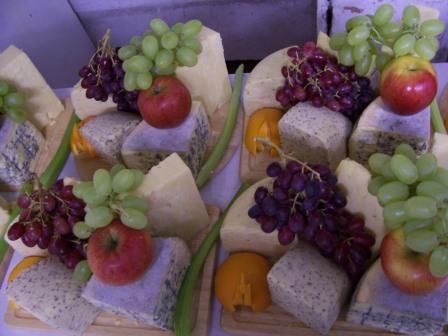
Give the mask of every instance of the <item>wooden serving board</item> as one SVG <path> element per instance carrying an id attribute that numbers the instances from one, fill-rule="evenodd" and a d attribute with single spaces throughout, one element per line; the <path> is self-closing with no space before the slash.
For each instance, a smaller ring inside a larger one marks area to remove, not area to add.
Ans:
<path id="1" fill-rule="evenodd" d="M 216 245 L 214 245 L 211 250 L 204 264 L 201 275 L 195 289 L 191 314 L 192 335 L 197 336 L 208 336 L 208 331 L 209 321 L 211 313 L 211 294 L 213 279 L 213 275 L 216 252 Z M 174 333 L 169 331 L 165 331 L 149 326 L 141 324 L 129 319 L 104 312 L 99 314 L 94 322 L 83 335 L 88 336 L 165 336 L 174 335 Z M 4 316 L 5 323 L 12 327 L 23 329 L 35 330 L 49 332 L 60 332 L 37 319 L 31 314 L 24 310 L 19 308 L 15 308 L 10 303 Z M 210 217 L 210 221 L 208 227 L 201 232 L 196 239 L 192 240 L 189 244 L 191 250 L 193 254 L 199 247 L 206 235 L 218 219 L 220 212 L 218 206 L 206 206 Z"/>

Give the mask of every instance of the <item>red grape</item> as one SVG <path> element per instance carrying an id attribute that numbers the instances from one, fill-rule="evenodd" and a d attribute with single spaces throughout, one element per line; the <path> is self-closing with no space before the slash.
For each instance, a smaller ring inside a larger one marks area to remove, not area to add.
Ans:
<path id="1" fill-rule="evenodd" d="M 270 164 L 269 164 L 266 170 L 266 174 L 270 177 L 277 177 L 280 173 L 282 170 L 282 168 L 279 162 L 274 162 Z"/>
<path id="2" fill-rule="evenodd" d="M 271 196 L 267 196 L 263 201 L 262 204 L 262 208 L 264 213 L 269 216 L 274 216 L 277 210 L 277 203 Z"/>
<path id="3" fill-rule="evenodd" d="M 20 208 L 25 209 L 29 207 L 31 203 L 31 201 L 29 197 L 25 195 L 22 194 L 21 196 L 20 194 L 17 200 L 17 203 Z"/>
<path id="4" fill-rule="evenodd" d="M 23 236 L 26 230 L 26 229 L 25 225 L 21 222 L 20 221 L 15 223 L 8 229 L 7 237 L 8 235 L 8 239 L 12 240 L 13 241 L 17 240 Z"/>
<path id="5" fill-rule="evenodd" d="M 294 241 L 295 235 L 290 229 L 289 226 L 284 226 L 280 228 L 278 232 L 278 240 L 281 245 L 288 245 Z"/>
<path id="6" fill-rule="evenodd" d="M 260 217 L 263 213 L 263 212 L 259 205 L 255 204 L 257 205 L 253 205 L 248 211 L 248 215 L 249 217 L 254 219 Z"/>
<path id="7" fill-rule="evenodd" d="M 346 243 L 342 242 L 338 244 L 338 245 L 333 252 L 333 258 L 337 264 L 343 266 L 347 263 L 349 251 L 348 245 Z"/>
<path id="8" fill-rule="evenodd" d="M 66 219 L 61 216 L 57 216 L 53 218 L 53 225 L 57 233 L 62 234 L 60 235 L 65 235 L 71 232 L 71 227 L 68 223 Z"/>
<path id="9" fill-rule="evenodd" d="M 42 224 L 36 221 L 35 221 L 28 225 L 27 225 L 25 234 L 27 235 L 30 240 L 37 242 L 37 241 L 42 235 Z"/>
<path id="10" fill-rule="evenodd" d="M 268 189 L 265 187 L 260 186 L 260 187 L 257 188 L 255 193 L 254 196 L 255 201 L 257 204 L 261 204 L 263 200 L 268 194 Z"/>
<path id="11" fill-rule="evenodd" d="M 64 262 L 68 269 L 74 269 L 78 263 L 80 261 L 84 259 L 80 252 L 79 251 L 75 249 L 76 250 L 73 250 L 68 254 L 64 256 Z"/>
<path id="12" fill-rule="evenodd" d="M 48 194 L 45 194 L 43 198 L 43 204 L 45 211 L 50 212 L 54 211 L 55 208 L 57 203 L 55 198 L 52 196 Z"/>
<path id="13" fill-rule="evenodd" d="M 290 229 L 293 233 L 301 233 L 304 231 L 305 227 L 305 220 L 302 214 L 298 212 L 297 212 L 290 216 L 290 217 L 288 221 L 288 225 Z"/>
<path id="14" fill-rule="evenodd" d="M 353 237 L 353 242 L 368 248 L 373 246 L 375 243 L 375 237 L 371 234 L 367 232 L 357 232 Z"/>
<path id="15" fill-rule="evenodd" d="M 274 231 L 277 227 L 277 222 L 275 218 L 273 217 L 264 216 L 262 221 L 261 226 L 262 231 L 266 233 L 270 233 Z"/>

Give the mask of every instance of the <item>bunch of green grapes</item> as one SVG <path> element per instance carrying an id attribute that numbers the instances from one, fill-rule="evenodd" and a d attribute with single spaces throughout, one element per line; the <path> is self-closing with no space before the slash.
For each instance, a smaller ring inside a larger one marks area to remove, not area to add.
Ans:
<path id="1" fill-rule="evenodd" d="M 73 229 L 74 235 L 81 239 L 88 239 L 94 230 L 109 225 L 114 219 L 118 215 L 122 223 L 127 226 L 134 229 L 143 229 L 147 224 L 147 216 L 148 206 L 145 200 L 132 194 L 141 184 L 144 177 L 142 172 L 136 169 L 127 169 L 122 165 L 117 165 L 112 168 L 110 172 L 104 169 L 98 169 L 94 174 L 92 181 L 82 182 L 74 186 L 73 193 L 76 197 L 81 198 L 86 204 L 86 214 L 84 221 L 78 222 L 74 225 Z"/>
<path id="2" fill-rule="evenodd" d="M 383 209 L 384 222 L 387 228 L 392 230 L 402 228 L 405 234 L 407 247 L 415 252 L 425 254 L 430 253 L 429 269 L 434 276 L 441 277 L 448 275 L 448 170 L 438 166 L 436 157 L 431 153 L 427 153 L 417 158 L 416 154 L 412 147 L 407 144 L 401 144 L 396 148 L 393 156 L 377 153 L 371 155 L 368 161 L 372 177 L 368 187 L 370 193 L 376 196 Z"/>
<path id="3" fill-rule="evenodd" d="M 124 82 L 124 86 L 127 91 L 133 91 L 137 89 L 143 90 L 148 88 L 152 85 L 153 76 L 162 75 L 169 75 L 173 74 L 177 65 L 192 67 L 197 64 L 198 56 L 202 50 L 201 44 L 197 37 L 202 29 L 202 23 L 198 20 L 191 20 L 185 23 L 177 23 L 170 28 L 162 19 L 157 18 L 150 21 L 150 26 L 151 30 L 146 32 L 143 36 L 135 36 L 130 40 L 130 44 L 119 49 L 118 54 L 119 58 L 124 61 L 122 66 L 125 73 Z"/>
<path id="4" fill-rule="evenodd" d="M 427 20 L 421 23 L 419 9 L 415 6 L 409 5 L 404 8 L 401 20 L 393 22 L 391 20 L 394 14 L 394 8 L 389 4 L 380 5 L 374 15 L 360 15 L 352 18 L 346 22 L 346 32 L 336 33 L 330 38 L 330 47 L 338 52 L 339 62 L 347 66 L 354 66 L 356 74 L 361 76 L 367 74 L 370 68 L 374 54 L 377 67 L 382 70 L 392 58 L 409 54 L 418 56 L 426 60 L 431 60 L 435 55 L 439 47 L 437 36 L 443 32 L 445 27 L 443 21 L 436 19 Z"/>
<path id="5" fill-rule="evenodd" d="M 17 91 L 17 90 L 14 86 L 9 84 L 5 81 L 0 79 L 0 113 L 3 113 L 17 123 L 23 123 L 26 119 L 26 114 L 23 108 L 24 102 L 25 100 L 23 95 Z"/>

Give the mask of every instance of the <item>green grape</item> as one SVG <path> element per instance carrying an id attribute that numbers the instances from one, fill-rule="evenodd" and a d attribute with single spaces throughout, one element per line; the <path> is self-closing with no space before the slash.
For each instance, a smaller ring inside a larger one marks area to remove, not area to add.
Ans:
<path id="1" fill-rule="evenodd" d="M 182 31 L 183 23 L 177 22 L 179 23 L 174 24 L 171 29 L 174 32 L 179 35 L 180 35 Z"/>
<path id="2" fill-rule="evenodd" d="M 90 182 L 81 182 L 74 185 L 72 191 L 73 193 L 77 198 L 84 199 L 84 195 L 91 189 L 89 188 L 93 188 L 93 182 L 89 181 Z"/>
<path id="3" fill-rule="evenodd" d="M 25 100 L 23 95 L 17 92 L 10 92 L 4 96 L 4 103 L 6 106 L 13 107 L 21 107 L 24 103 Z"/>
<path id="4" fill-rule="evenodd" d="M 414 36 L 414 35 L 408 33 L 401 36 L 396 40 L 393 46 L 393 51 L 396 56 L 400 56 L 412 53 L 416 40 Z"/>
<path id="5" fill-rule="evenodd" d="M 170 66 L 174 61 L 174 52 L 171 50 L 161 49 L 157 54 L 155 60 L 155 65 L 159 68 L 165 68 Z"/>
<path id="6" fill-rule="evenodd" d="M 135 46 L 133 45 L 128 45 L 121 47 L 118 51 L 118 57 L 123 61 L 128 59 L 137 54 L 137 50 Z"/>
<path id="7" fill-rule="evenodd" d="M 9 90 L 9 86 L 7 82 L 3 80 L 0 79 L 0 96 L 3 96 L 7 94 Z"/>
<path id="8" fill-rule="evenodd" d="M 432 251 L 429 261 L 429 269 L 432 275 L 436 277 L 444 277 L 448 275 L 448 248 L 443 246 L 439 246 Z"/>
<path id="9" fill-rule="evenodd" d="M 88 205 L 93 207 L 103 205 L 107 200 L 107 196 L 99 195 L 95 190 L 92 182 L 92 185 L 87 187 L 83 193 L 83 197 L 82 198 L 87 204 Z"/>
<path id="10" fill-rule="evenodd" d="M 126 169 L 126 167 L 122 164 L 115 164 L 111 169 L 110 173 L 112 177 L 114 176 L 120 171 L 124 169 Z"/>
<path id="11" fill-rule="evenodd" d="M 404 24 L 408 26 L 409 27 L 416 25 L 420 22 L 420 13 L 417 7 L 412 5 L 409 5 L 404 8 L 402 17 Z"/>
<path id="12" fill-rule="evenodd" d="M 426 21 L 421 24 L 420 29 L 420 33 L 425 36 L 428 37 L 432 37 L 436 36 L 440 34 L 444 31 L 445 27 L 445 25 L 443 21 L 436 19 L 432 19 Z"/>
<path id="13" fill-rule="evenodd" d="M 435 37 L 428 37 L 427 39 L 430 41 L 433 46 L 433 49 L 437 51 L 438 50 L 440 45 L 439 40 Z"/>
<path id="14" fill-rule="evenodd" d="M 92 273 L 88 264 L 87 260 L 82 260 L 80 261 L 79 261 L 74 270 L 74 274 L 73 275 L 75 279 L 83 283 L 87 282 L 90 278 L 92 274 Z"/>
<path id="15" fill-rule="evenodd" d="M 136 48 L 140 48 L 142 45 L 142 37 L 140 36 L 133 36 L 130 41 L 130 44 L 136 47 Z"/>
<path id="16" fill-rule="evenodd" d="M 338 51 L 338 56 L 339 62 L 343 65 L 347 66 L 351 66 L 354 65 L 354 61 L 352 52 L 352 48 L 350 45 L 346 44 Z"/>
<path id="17" fill-rule="evenodd" d="M 352 46 L 356 45 L 366 40 L 370 35 L 370 30 L 367 26 L 361 25 L 363 26 L 358 26 L 353 29 L 348 33 L 347 38 L 347 43 Z"/>
<path id="18" fill-rule="evenodd" d="M 426 196 L 434 198 L 437 202 L 441 203 L 448 200 L 448 188 L 443 185 L 439 183 L 434 181 L 428 180 L 429 181 L 424 181 L 418 184 L 417 188 L 416 189 L 416 194 L 420 196 Z"/>
<path id="19" fill-rule="evenodd" d="M 97 170 L 96 170 L 93 176 L 93 185 L 96 192 L 100 195 L 104 196 L 108 196 L 111 194 L 112 190 L 112 179 L 110 173 L 105 169 L 99 169 Z"/>
<path id="20" fill-rule="evenodd" d="M 369 55 L 370 57 L 371 49 L 370 44 L 368 41 L 364 41 L 358 44 L 353 47 L 353 58 L 355 62 L 362 60 L 362 58 Z"/>
<path id="21" fill-rule="evenodd" d="M 176 48 L 179 42 L 179 39 L 177 34 L 171 31 L 168 31 L 162 35 L 160 42 L 163 48 L 168 49 L 172 49 Z"/>
<path id="22" fill-rule="evenodd" d="M 134 55 L 129 59 L 127 60 L 128 64 L 128 68 L 130 72 L 141 73 L 147 72 L 151 69 L 153 65 L 151 60 L 143 55 Z"/>
<path id="23" fill-rule="evenodd" d="M 410 160 L 413 162 L 416 162 L 417 158 L 417 156 L 413 147 L 406 143 L 402 143 L 395 148 L 394 154 L 400 154 L 405 156 Z"/>
<path id="24" fill-rule="evenodd" d="M 389 162 L 391 157 L 388 155 L 381 153 L 374 153 L 369 157 L 368 162 L 369 167 L 371 172 L 373 173 L 380 174 L 382 173 L 383 166 L 388 162 Z"/>
<path id="25" fill-rule="evenodd" d="M 4 111 L 8 117 L 12 120 L 17 123 L 22 123 L 26 121 L 26 115 L 25 111 L 22 108 L 18 107 L 6 107 L 5 106 Z"/>
<path id="26" fill-rule="evenodd" d="M 430 219 L 412 219 L 406 221 L 403 227 L 405 234 L 407 234 L 410 232 L 417 230 L 417 229 L 426 228 L 432 224 L 432 220 Z"/>
<path id="27" fill-rule="evenodd" d="M 355 73 L 359 76 L 363 76 L 367 74 L 370 68 L 372 60 L 372 58 L 371 54 L 367 54 L 367 55 L 363 57 L 360 61 L 355 62 L 355 68 L 354 66 Z"/>
<path id="28" fill-rule="evenodd" d="M 388 204 L 383 208 L 383 213 L 384 221 L 386 225 L 390 230 L 395 229 L 401 226 L 407 219 L 406 213 L 404 209 L 404 201 L 398 201 L 400 202 L 396 202 Z"/>
<path id="29" fill-rule="evenodd" d="M 365 25 L 367 25 L 371 23 L 371 21 L 369 17 L 362 15 L 358 15 L 360 16 L 355 16 L 350 19 L 346 22 L 346 29 L 347 31 L 351 31 L 353 29 L 358 26 Z"/>
<path id="30" fill-rule="evenodd" d="M 401 22 L 389 22 L 379 28 L 379 32 L 382 37 L 386 39 L 395 39 L 400 35 L 402 31 Z"/>
<path id="31" fill-rule="evenodd" d="M 385 163 L 383 167 L 382 166 L 381 175 L 383 176 L 387 179 L 389 180 L 393 180 L 397 178 L 396 177 L 391 167 L 390 159 L 389 161 Z"/>
<path id="32" fill-rule="evenodd" d="M 396 154 L 391 158 L 390 163 L 392 171 L 399 181 L 409 185 L 415 183 L 419 177 L 417 168 L 415 164 L 407 157 L 401 154 Z"/>
<path id="33" fill-rule="evenodd" d="M 447 187 L 448 187 L 448 170 L 442 167 L 437 167 L 433 176 L 432 175 L 432 180 L 436 181 L 442 184 Z"/>
<path id="34" fill-rule="evenodd" d="M 380 52 L 377 56 L 375 62 L 376 60 L 376 66 L 381 72 L 392 59 L 392 56 L 389 54 L 384 52 Z"/>
<path id="35" fill-rule="evenodd" d="M 137 74 L 137 80 L 136 78 L 137 83 L 137 87 L 141 90 L 145 90 L 151 87 L 153 79 L 152 74 L 149 72 L 144 72 L 146 73 L 141 73 Z"/>
<path id="36" fill-rule="evenodd" d="M 134 190 L 136 190 L 142 183 L 144 179 L 144 175 L 140 170 L 136 169 L 131 169 L 131 171 L 134 175 L 134 182 L 132 186 L 131 191 Z"/>
<path id="37" fill-rule="evenodd" d="M 137 80 L 137 74 L 133 72 L 128 71 L 125 73 L 124 82 L 124 87 L 126 90 L 127 91 L 133 91 L 137 89 L 137 83 L 136 78 Z"/>
<path id="38" fill-rule="evenodd" d="M 431 251 L 440 244 L 439 243 L 436 233 L 430 230 L 426 229 L 418 229 L 409 233 L 406 237 L 405 243 L 408 248 L 415 252 L 422 253 L 427 253 Z"/>
<path id="39" fill-rule="evenodd" d="M 437 234 L 439 238 L 443 238 L 448 236 L 448 227 L 447 223 L 446 218 L 440 218 L 434 222 L 434 230 Z"/>
<path id="40" fill-rule="evenodd" d="M 129 195 L 122 199 L 120 204 L 122 208 L 131 208 L 136 209 L 143 213 L 147 213 L 149 209 L 148 204 L 143 198 L 131 195 Z"/>
<path id="41" fill-rule="evenodd" d="M 368 185 L 368 189 L 369 193 L 375 196 L 376 196 L 380 187 L 388 182 L 383 176 L 378 176 L 371 178 L 371 179 Z"/>
<path id="42" fill-rule="evenodd" d="M 155 18 L 150 21 L 150 26 L 155 35 L 159 36 L 159 37 L 169 30 L 169 28 L 165 21 L 159 18 Z"/>
<path id="43" fill-rule="evenodd" d="M 379 203 L 383 206 L 396 202 L 401 201 L 405 201 L 409 196 L 409 187 L 405 184 L 398 181 L 394 181 L 386 184 L 380 187 L 378 191 L 377 196 Z"/>
<path id="44" fill-rule="evenodd" d="M 154 60 L 159 50 L 159 44 L 158 40 L 155 36 L 151 35 L 146 35 L 148 36 L 145 36 L 142 42 L 142 51 L 144 55 L 148 58 L 152 60 Z"/>
<path id="45" fill-rule="evenodd" d="M 122 65 L 122 69 L 126 72 L 130 72 L 129 67 L 129 59 L 128 59 L 124 61 L 123 61 Z"/>
<path id="46" fill-rule="evenodd" d="M 202 29 L 202 23 L 198 20 L 191 20 L 187 22 L 182 26 L 181 33 L 182 39 L 194 37 L 199 34 L 199 33 Z"/>
<path id="47" fill-rule="evenodd" d="M 123 211 L 120 216 L 122 223 L 131 228 L 139 230 L 144 228 L 147 225 L 148 221 L 146 215 L 140 211 L 136 209 L 132 208 L 124 208 Z"/>
<path id="48" fill-rule="evenodd" d="M 124 169 L 120 171 L 112 178 L 112 186 L 114 191 L 118 193 L 122 193 L 127 192 L 131 190 L 134 184 L 135 180 L 135 176 L 132 170 L 126 169 Z"/>
<path id="49" fill-rule="evenodd" d="M 418 40 L 417 40 L 415 44 L 415 51 L 419 57 L 420 57 L 426 60 L 431 60 L 435 55 L 437 51 L 438 50 L 434 48 L 433 42 L 429 39 L 431 38 L 422 38 Z"/>
<path id="50" fill-rule="evenodd" d="M 73 234 L 80 239 L 88 239 L 94 231 L 92 227 L 88 226 L 84 221 L 79 221 L 81 222 L 77 222 L 73 227 Z"/>
<path id="51" fill-rule="evenodd" d="M 340 50 L 344 45 L 346 43 L 347 33 L 343 32 L 339 32 L 332 35 L 329 42 L 331 49 L 336 50 Z"/>
<path id="52" fill-rule="evenodd" d="M 426 219 L 434 217 L 437 213 L 437 207 L 436 202 L 433 198 L 424 196 L 414 196 L 410 198 L 405 202 L 405 209 L 407 217 L 411 219 Z"/>
<path id="53" fill-rule="evenodd" d="M 185 47 L 187 47 L 193 50 L 196 54 L 200 54 L 202 51 L 202 46 L 200 42 L 197 38 L 189 38 L 191 39 L 186 39 L 181 42 L 181 45 Z"/>
<path id="54" fill-rule="evenodd" d="M 180 65 L 185 66 L 192 67 L 197 64 L 198 60 L 197 53 L 196 55 L 195 51 L 187 47 L 180 47 L 176 52 L 176 59 Z"/>
<path id="55" fill-rule="evenodd" d="M 111 223 L 114 217 L 114 213 L 109 207 L 105 206 L 101 206 L 93 208 L 92 208 L 88 210 L 85 217 L 85 221 L 86 225 L 91 227 L 95 229 L 107 226 Z"/>
<path id="56" fill-rule="evenodd" d="M 394 12 L 394 8 L 389 4 L 384 4 L 380 6 L 379 6 L 376 11 L 372 19 L 373 23 L 378 27 L 382 26 L 390 21 L 393 16 Z"/>
<path id="57" fill-rule="evenodd" d="M 437 159 L 434 154 L 430 153 L 426 153 L 419 157 L 416 162 L 416 166 L 418 170 L 420 180 L 424 180 L 429 179 L 433 176 L 436 171 L 437 167 Z"/>
<path id="58" fill-rule="evenodd" d="M 167 67 L 163 68 L 159 68 L 156 66 L 152 68 L 151 72 L 152 72 L 154 76 L 166 75 L 170 75 L 174 74 L 176 68 L 174 64 L 171 64 Z"/>

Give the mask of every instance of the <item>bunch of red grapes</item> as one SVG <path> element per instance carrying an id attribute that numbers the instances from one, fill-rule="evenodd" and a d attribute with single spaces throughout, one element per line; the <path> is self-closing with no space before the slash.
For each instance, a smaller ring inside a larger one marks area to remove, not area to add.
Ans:
<path id="1" fill-rule="evenodd" d="M 324 52 L 321 48 L 316 47 L 315 42 L 306 42 L 302 48 L 298 47 L 292 47 L 287 50 L 287 55 L 291 58 L 287 66 L 283 66 L 281 70 L 285 80 L 284 86 L 278 89 L 276 93 L 276 99 L 283 107 L 288 108 L 300 102 L 310 101 L 313 106 L 318 107 L 325 106 L 334 111 L 341 113 L 351 120 L 356 121 L 364 109 L 374 99 L 374 94 L 370 84 L 370 80 L 366 77 L 360 77 L 356 75 L 353 68 L 338 64 L 337 58 Z"/>
<path id="2" fill-rule="evenodd" d="M 289 245 L 297 238 L 306 240 L 318 248 L 321 254 L 333 260 L 342 267 L 353 280 L 359 279 L 365 269 L 367 261 L 371 258 L 371 248 L 375 242 L 375 236 L 366 230 L 364 220 L 353 215 L 345 209 L 347 202 L 345 195 L 337 189 L 337 178 L 328 167 L 320 164 L 312 165 L 307 165 L 294 161 L 289 161 L 284 168 L 277 162 L 271 163 L 267 168 L 267 175 L 275 178 L 271 192 L 265 187 L 258 187 L 254 195 L 255 204 L 248 211 L 249 217 L 253 218 L 258 222 L 265 233 L 271 233 L 277 230 L 280 244 Z"/>
<path id="3" fill-rule="evenodd" d="M 7 235 L 10 240 L 16 240 L 21 239 L 24 245 L 31 247 L 37 246 L 42 249 L 48 249 L 49 253 L 58 257 L 69 269 L 73 269 L 79 261 L 86 259 L 85 245 L 88 240 L 82 240 L 78 238 L 73 234 L 72 229 L 75 223 L 83 220 L 85 216 L 85 203 L 81 200 L 74 196 L 72 192 L 73 186 L 69 185 L 64 186 L 63 180 L 58 180 L 50 190 L 39 189 L 34 191 L 29 194 L 21 194 L 18 198 L 17 202 L 21 210 L 18 221 L 9 228 Z"/>

